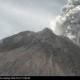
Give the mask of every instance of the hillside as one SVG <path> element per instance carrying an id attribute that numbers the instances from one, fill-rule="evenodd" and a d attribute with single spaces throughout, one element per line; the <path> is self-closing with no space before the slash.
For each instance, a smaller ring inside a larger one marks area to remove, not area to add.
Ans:
<path id="1" fill-rule="evenodd" d="M 69 38 L 64 37 L 60 37 L 55 35 L 50 29 L 46 28 L 45 29 L 39 32 L 34 32 L 28 31 L 22 32 L 18 34 L 8 37 L 0 41 L 0 76 L 77 76 L 79 75 L 80 77 L 80 48 L 68 39 Z"/>

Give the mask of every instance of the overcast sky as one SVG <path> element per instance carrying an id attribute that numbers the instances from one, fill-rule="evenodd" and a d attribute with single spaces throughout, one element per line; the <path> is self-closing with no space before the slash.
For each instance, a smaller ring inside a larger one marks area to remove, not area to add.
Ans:
<path id="1" fill-rule="evenodd" d="M 1 39 L 5 37 L 10 36 L 19 32 L 28 30 L 33 31 L 39 31 L 46 27 L 49 27 L 49 24 L 51 20 L 55 19 L 56 16 L 60 14 L 60 9 L 63 8 L 61 7 L 65 5 L 67 0 L 0 0 L 0 39 Z"/>

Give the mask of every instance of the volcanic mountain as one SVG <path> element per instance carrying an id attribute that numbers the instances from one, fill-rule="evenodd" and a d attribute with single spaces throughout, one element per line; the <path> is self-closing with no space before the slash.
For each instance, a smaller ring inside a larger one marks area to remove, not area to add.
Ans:
<path id="1" fill-rule="evenodd" d="M 37 32 L 28 31 L 22 32 L 21 32 L 12 36 L 8 37 L 4 39 L 0 40 L 0 76 L 80 76 L 80 47 L 79 47 L 68 39 L 67 37 L 57 36 L 50 30 L 51 29 L 46 28 L 41 31 Z"/>

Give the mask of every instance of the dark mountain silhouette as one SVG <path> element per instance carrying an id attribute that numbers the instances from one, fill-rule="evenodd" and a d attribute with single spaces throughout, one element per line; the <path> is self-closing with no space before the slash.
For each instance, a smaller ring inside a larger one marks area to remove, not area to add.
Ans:
<path id="1" fill-rule="evenodd" d="M 34 32 L 28 31 L 22 32 L 18 34 L 8 37 L 0 41 L 1 42 L 0 45 L 0 76 L 80 76 L 80 48 L 68 39 L 69 38 L 64 37 L 56 36 L 50 29 L 46 28 L 45 29 L 39 32 Z"/>

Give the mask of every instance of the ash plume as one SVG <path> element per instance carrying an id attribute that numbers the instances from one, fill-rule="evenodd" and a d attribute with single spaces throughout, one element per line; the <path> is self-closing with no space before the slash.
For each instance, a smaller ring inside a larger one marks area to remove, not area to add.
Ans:
<path id="1" fill-rule="evenodd" d="M 80 42 L 80 0 L 68 0 L 68 2 L 61 10 L 61 15 L 57 16 L 57 18 L 53 21 L 51 21 L 51 28 L 52 28 L 54 33 L 58 35 L 62 35 L 67 37 L 71 39 L 72 41 L 78 45 L 80 44 L 79 40 Z"/>

